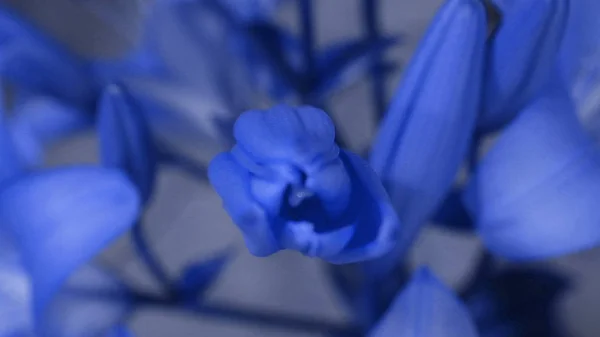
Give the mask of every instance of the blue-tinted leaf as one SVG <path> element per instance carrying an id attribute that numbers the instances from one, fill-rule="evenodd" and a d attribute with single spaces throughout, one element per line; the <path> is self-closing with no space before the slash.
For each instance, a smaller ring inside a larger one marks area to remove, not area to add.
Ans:
<path id="1" fill-rule="evenodd" d="M 495 36 L 491 46 L 489 63 L 487 68 L 484 97 L 484 107 L 480 122 L 480 126 L 484 131 L 493 130 L 502 126 L 508 122 L 537 94 L 548 79 L 550 73 L 557 61 L 557 56 L 567 22 L 569 3 L 562 0 L 522 0 L 506 5 L 502 9 L 504 14 L 502 23 Z"/>
<path id="2" fill-rule="evenodd" d="M 208 259 L 188 265 L 183 271 L 179 283 L 179 287 L 183 294 L 191 300 L 196 300 L 204 294 L 211 286 L 213 284 L 230 261 L 232 257 L 232 250 L 226 250 Z"/>
<path id="3" fill-rule="evenodd" d="M 297 92 L 303 84 L 300 77 L 301 57 L 301 46 L 299 40 L 284 29 L 268 22 L 254 22 L 247 27 L 247 37 L 243 36 L 239 37 L 240 50 L 252 76 L 259 86 L 265 88 L 271 97 L 276 100 L 282 100 Z"/>
<path id="4" fill-rule="evenodd" d="M 114 310 L 102 310 L 106 315 L 93 317 L 93 322 L 85 321 L 86 334 L 73 331 L 73 335 L 61 335 L 59 330 L 70 325 L 54 320 L 59 317 L 69 320 L 69 317 L 61 317 L 59 309 L 65 298 L 57 295 L 66 284 L 77 285 L 83 280 L 87 282 L 90 272 L 85 270 L 73 279 L 69 280 L 71 275 L 118 236 L 126 232 L 134 223 L 139 215 L 140 201 L 135 188 L 123 174 L 115 170 L 89 166 L 81 166 L 56 169 L 33 173 L 18 179 L 5 186 L 0 192 L 0 223 L 3 229 L 9 232 L 22 256 L 24 265 L 32 280 L 33 294 L 33 308 L 37 334 L 44 337 L 86 336 L 89 332 L 93 337 L 111 324 L 124 312 L 124 304 L 117 302 L 109 302 L 115 304 Z M 100 284 L 114 284 L 105 282 L 100 278 Z"/>
<path id="5" fill-rule="evenodd" d="M 474 224 L 472 219 L 463 202 L 463 189 L 456 187 L 449 192 L 444 201 L 438 209 L 432 220 L 435 224 L 455 230 L 470 231 L 474 229 Z"/>
<path id="6" fill-rule="evenodd" d="M 93 118 L 89 113 L 77 110 L 60 102 L 53 98 L 39 96 L 41 97 L 34 97 L 27 101 L 17 106 L 14 112 L 14 116 L 7 121 L 10 133 L 22 162 L 29 166 L 37 165 L 43 162 L 45 146 L 49 145 L 83 129 L 92 127 Z"/>
<path id="7" fill-rule="evenodd" d="M 506 258 L 520 260 L 548 258 L 588 248 L 600 242 L 600 208 L 596 205 L 600 197 L 600 155 L 596 146 L 583 131 L 576 117 L 574 107 L 561 79 L 555 79 L 544 91 L 542 95 L 521 112 L 519 117 L 507 128 L 480 164 L 468 187 L 466 198 L 468 208 L 474 217 L 481 237 L 491 251 Z"/>
<path id="8" fill-rule="evenodd" d="M 568 288 L 569 284 L 565 276 L 549 270 L 539 269 L 509 269 L 501 272 L 485 282 L 480 284 L 479 288 L 473 290 L 465 299 L 465 303 L 473 315 L 482 337 L 528 337 L 532 336 L 563 337 L 567 335 L 557 316 L 557 309 L 558 301 Z"/>
<path id="9" fill-rule="evenodd" d="M 319 99 L 329 94 L 333 91 L 343 89 L 368 73 L 372 66 L 372 56 L 376 54 L 378 55 L 393 46 L 398 42 L 398 38 L 383 38 L 373 41 L 367 41 L 363 39 L 356 41 L 345 42 L 331 46 L 322 51 L 317 60 L 317 78 L 314 87 L 311 91 L 313 96 Z"/>
<path id="10" fill-rule="evenodd" d="M 148 201 L 152 193 L 156 174 L 157 155 L 153 139 L 145 119 L 139 108 L 124 87 L 119 85 L 112 85 L 106 89 L 99 105 L 98 128 L 102 165 L 123 170 L 137 187 L 144 203 Z"/>
<path id="11" fill-rule="evenodd" d="M 76 105 L 89 107 L 93 102 L 97 88 L 90 75 L 89 69 L 83 60 L 73 54 L 53 39 L 43 34 L 40 30 L 3 3 L 0 7 L 0 75 L 12 82 L 34 94 L 50 95 L 71 102 Z"/>
<path id="12" fill-rule="evenodd" d="M 478 102 L 483 69 L 484 46 L 486 35 L 485 11 L 480 1 L 472 0 L 449 0 L 439 11 L 411 62 L 381 126 L 370 155 L 370 163 L 381 178 L 404 226 L 401 231 L 397 251 L 373 263 L 373 268 L 384 273 L 391 268 L 406 251 L 423 224 L 436 210 L 449 190 L 461 163 L 467 154 L 479 107 Z"/>
<path id="13" fill-rule="evenodd" d="M 464 304 L 442 283 L 427 269 L 423 268 L 417 271 L 409 284 L 395 299 L 392 305 L 379 323 L 367 336 L 372 337 L 390 337 L 407 336 L 430 337 L 474 337 L 478 336 L 475 326 Z"/>

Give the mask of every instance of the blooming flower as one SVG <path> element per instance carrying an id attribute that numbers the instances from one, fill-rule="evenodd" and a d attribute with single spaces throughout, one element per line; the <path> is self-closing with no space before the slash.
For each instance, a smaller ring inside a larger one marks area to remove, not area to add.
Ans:
<path id="1" fill-rule="evenodd" d="M 334 141 L 335 130 L 329 117 L 321 110 L 310 107 L 293 108 L 286 106 L 277 106 L 269 110 L 254 110 L 243 113 L 235 124 L 234 133 L 237 143 L 231 151 L 220 154 L 211 161 L 209 168 L 209 178 L 213 186 L 222 199 L 225 208 L 244 235 L 247 246 L 251 253 L 260 256 L 266 256 L 283 249 L 291 249 L 335 263 L 349 263 L 379 256 L 387 252 L 394 243 L 399 224 L 396 216 L 378 179 L 368 165 L 353 153 L 338 148 Z"/>
<path id="2" fill-rule="evenodd" d="M 556 64 L 559 50 L 565 30 L 569 13 L 569 2 L 560 0 L 522 0 L 520 1 L 498 1 L 500 9 L 503 14 L 503 20 L 490 45 L 488 64 L 486 68 L 484 99 L 482 112 L 479 122 L 479 127 L 484 131 L 497 130 L 515 117 L 518 112 L 537 94 L 548 79 L 548 75 Z"/>
<path id="3" fill-rule="evenodd" d="M 117 171 L 89 166 L 80 166 L 55 169 L 26 174 L 3 184 L 0 190 L 0 231 L 2 258 L 0 262 L 0 310 L 6 310 L 4 305 L 9 305 L 15 320 L 10 322 L 9 331 L 35 331 L 36 336 L 61 337 L 101 336 L 105 334 L 127 314 L 130 306 L 125 297 L 120 300 L 88 298 L 83 295 L 87 292 L 102 291 L 122 294 L 122 288 L 114 279 L 87 265 L 88 261 L 109 243 L 132 226 L 138 215 L 140 199 L 135 189 L 123 175 Z M 34 327 L 29 326 L 28 316 L 20 317 L 27 309 L 31 299 Z M 18 296 L 11 299 L 7 303 L 5 296 Z M 31 283 L 31 296 L 29 292 L 29 278 Z"/>
<path id="4" fill-rule="evenodd" d="M 574 105 L 563 79 L 555 75 L 542 94 L 520 113 L 516 120 L 504 130 L 497 142 L 481 162 L 467 188 L 466 197 L 468 209 L 475 220 L 478 231 L 488 248 L 498 255 L 515 260 L 548 258 L 581 250 L 600 243 L 600 212 L 595 202 L 600 198 L 600 151 L 578 122 Z"/>

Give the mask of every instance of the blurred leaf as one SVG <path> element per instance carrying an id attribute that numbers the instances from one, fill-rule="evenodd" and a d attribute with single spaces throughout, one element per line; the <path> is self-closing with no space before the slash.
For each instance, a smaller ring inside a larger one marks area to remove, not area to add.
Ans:
<path id="1" fill-rule="evenodd" d="M 123 170 L 136 185 L 144 203 L 148 201 L 152 194 L 156 173 L 158 156 L 153 139 L 145 119 L 135 102 L 123 86 L 119 85 L 110 85 L 106 90 L 99 104 L 98 127 L 102 163 L 106 166 Z"/>
<path id="2" fill-rule="evenodd" d="M 282 100 L 290 95 L 298 92 L 302 85 L 300 70 L 300 65 L 301 46 L 299 40 L 284 29 L 272 23 L 271 22 L 255 22 L 247 26 L 247 32 L 253 46 L 249 46 L 244 54 L 244 58 L 260 84 L 265 86 L 271 97 L 276 100 Z"/>
<path id="3" fill-rule="evenodd" d="M 0 4 L 0 75 L 23 89 L 35 94 L 50 95 L 67 101 L 79 106 L 89 107 L 94 101 L 95 94 L 98 88 L 92 79 L 91 73 L 86 63 L 52 38 L 47 36 L 39 29 L 31 24 L 27 20 L 4 4 Z"/>
<path id="4" fill-rule="evenodd" d="M 333 91 L 343 89 L 363 76 L 367 75 L 371 69 L 372 65 L 372 56 L 382 53 L 396 44 L 401 40 L 395 37 L 388 37 L 372 41 L 366 41 L 362 39 L 357 41 L 344 42 L 331 46 L 320 52 L 317 58 L 317 74 L 314 80 L 315 82 L 311 87 L 311 94 L 318 99 L 328 95 Z"/>
<path id="5" fill-rule="evenodd" d="M 182 271 L 182 275 L 179 282 L 179 289 L 184 295 L 186 300 L 191 300 L 195 302 L 199 297 L 202 298 L 206 291 L 210 288 L 233 257 L 234 253 L 233 249 L 227 249 L 206 260 L 194 263 L 189 265 Z"/>

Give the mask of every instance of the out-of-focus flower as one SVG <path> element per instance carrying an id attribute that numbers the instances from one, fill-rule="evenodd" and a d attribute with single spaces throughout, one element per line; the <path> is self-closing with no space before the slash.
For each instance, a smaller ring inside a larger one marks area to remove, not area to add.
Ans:
<path id="1" fill-rule="evenodd" d="M 92 116 L 76 109 L 52 97 L 37 96 L 29 99 L 16 106 L 7 121 L 7 129 L 14 143 L 15 148 L 24 164 L 29 167 L 33 167 L 43 162 L 45 149 L 49 146 L 65 137 L 92 126 L 93 122 Z"/>
<path id="2" fill-rule="evenodd" d="M 297 250 L 309 256 L 319 257 L 333 263 L 348 263 L 376 257 L 387 252 L 395 242 L 399 222 L 377 177 L 370 167 L 355 154 L 339 149 L 334 140 L 335 132 L 332 122 L 323 111 L 310 107 L 293 108 L 286 106 L 277 106 L 270 110 L 252 110 L 241 115 L 234 127 L 234 133 L 237 143 L 230 152 L 223 153 L 214 158 L 209 167 L 209 178 L 213 186 L 222 199 L 225 208 L 244 235 L 248 249 L 257 256 L 266 256 L 283 249 Z"/>
<path id="3" fill-rule="evenodd" d="M 144 203 L 148 201 L 152 193 L 156 174 L 158 159 L 158 153 L 145 119 L 143 115 L 123 86 L 115 84 L 107 87 L 100 101 L 97 123 L 102 164 L 108 167 L 119 169 L 124 171 L 137 187 Z"/>
<path id="4" fill-rule="evenodd" d="M 3 184 L 0 193 L 0 234 L 3 256 L 0 260 L 0 280 L 2 286 L 14 287 L 6 292 L 0 290 L 0 296 L 14 296 L 8 306 L 17 317 L 3 318 L 2 324 L 15 323 L 8 331 L 35 331 L 36 336 L 63 337 L 102 336 L 120 323 L 131 307 L 121 285 L 111 277 L 86 264 L 89 260 L 118 236 L 127 231 L 137 219 L 141 201 L 135 188 L 124 175 L 115 170 L 89 166 L 76 166 L 30 173 Z M 26 309 L 31 299 L 34 328 L 19 325 L 29 323 L 29 316 L 19 317 Z M 4 310 L 5 300 L 0 298 L 0 307 Z M 107 293 L 114 295 L 107 298 L 102 295 Z"/>
<path id="5" fill-rule="evenodd" d="M 430 337 L 474 337 L 478 336 L 475 325 L 465 305 L 440 281 L 425 267 L 416 272 L 413 278 L 404 290 L 398 294 L 388 311 L 377 325 L 367 336 L 372 337 L 390 337 L 407 336 Z"/>
<path id="6" fill-rule="evenodd" d="M 479 109 L 484 58 L 484 47 L 487 29 L 484 6 L 477 0 L 449 0 L 440 9 L 411 62 L 393 101 L 384 119 L 372 149 L 370 163 L 381 178 L 403 225 L 396 252 L 388 255 L 373 265 L 375 269 L 390 269 L 406 251 L 421 227 L 437 208 L 450 188 L 469 147 Z"/>
<path id="7" fill-rule="evenodd" d="M 505 129 L 496 143 L 483 159 L 469 183 L 466 194 L 467 207 L 475 220 L 478 231 L 484 242 L 492 252 L 504 257 L 517 260 L 542 259 L 570 253 L 591 247 L 600 242 L 600 209 L 596 206 L 600 196 L 600 153 L 597 147 L 583 130 L 577 119 L 574 105 L 565 85 L 565 81 L 556 75 L 546 87 L 541 95 L 525 108 L 510 126 Z"/>
<path id="8" fill-rule="evenodd" d="M 559 337 L 567 336 L 565 330 L 557 316 L 558 301 L 569 287 L 569 282 L 565 276 L 553 271 L 543 269 L 511 268 L 499 272 L 484 279 L 474 288 L 464 295 L 464 302 L 469 309 L 478 327 L 481 337 L 528 337 L 532 336 Z"/>
<path id="9" fill-rule="evenodd" d="M 491 43 L 486 69 L 484 98 L 482 115 L 479 120 L 479 125 L 482 131 L 497 130 L 511 120 L 523 109 L 526 104 L 538 94 L 542 87 L 549 80 L 549 75 L 556 64 L 569 13 L 569 1 L 557 0 L 522 0 L 506 2 L 499 1 L 499 7 L 503 14 L 502 22 Z"/>

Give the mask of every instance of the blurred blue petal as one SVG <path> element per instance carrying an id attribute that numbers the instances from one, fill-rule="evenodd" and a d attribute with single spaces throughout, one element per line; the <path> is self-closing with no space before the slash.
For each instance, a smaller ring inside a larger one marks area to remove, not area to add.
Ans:
<path id="1" fill-rule="evenodd" d="M 324 111 L 310 107 L 293 108 L 281 105 L 268 110 L 252 110 L 241 115 L 233 130 L 238 143 L 231 152 L 222 153 L 212 160 L 209 167 L 209 178 L 214 188 L 223 200 L 224 207 L 243 233 L 250 253 L 259 256 L 270 255 L 282 249 L 293 249 L 309 256 L 318 257 L 333 263 L 348 263 L 373 258 L 387 252 L 395 242 L 395 238 L 399 225 L 397 218 L 377 177 L 368 165 L 356 155 L 339 149 L 334 142 L 335 132 L 332 122 Z"/>
<path id="2" fill-rule="evenodd" d="M 504 13 L 502 23 L 495 36 L 491 45 L 489 64 L 487 67 L 484 97 L 484 107 L 479 126 L 485 131 L 497 129 L 511 120 L 540 90 L 544 84 L 549 78 L 549 74 L 558 60 L 557 56 L 562 40 L 566 26 L 569 12 L 569 1 L 559 0 L 519 0 L 501 8 Z"/>
<path id="3" fill-rule="evenodd" d="M 43 332 L 40 336 L 65 337 L 94 337 L 114 334 L 113 326 L 119 324 L 126 318 L 133 308 L 132 301 L 129 297 L 125 287 L 115 278 L 101 269 L 90 265 L 84 265 L 71 276 L 68 282 L 52 301 L 42 322 L 37 328 Z M 104 294 L 110 294 L 111 298 L 103 298 Z M 126 336 L 122 330 L 120 336 Z"/>
<path id="4" fill-rule="evenodd" d="M 104 166 L 123 170 L 137 187 L 144 203 L 151 197 L 156 175 L 157 163 L 157 152 L 149 129 L 144 116 L 135 102 L 123 86 L 119 85 L 110 85 L 106 90 L 99 103 L 98 128 L 101 160 Z"/>
<path id="5" fill-rule="evenodd" d="M 379 39 L 374 41 L 366 41 L 363 39 L 356 41 L 345 42 L 333 45 L 320 52 L 317 59 L 317 77 L 315 86 L 311 93 L 317 101 L 322 101 L 323 97 L 331 94 L 334 90 L 337 91 L 344 89 L 363 76 L 367 75 L 371 69 L 372 65 L 372 56 L 381 54 L 398 42 L 397 38 L 388 37 Z"/>
<path id="6" fill-rule="evenodd" d="M 22 162 L 29 166 L 33 166 L 38 165 L 43 162 L 45 146 L 49 145 L 66 137 L 84 129 L 92 127 L 93 117 L 86 112 L 77 110 L 69 106 L 64 105 L 61 101 L 48 97 L 39 96 L 29 99 L 16 107 L 11 118 L 7 122 L 10 133 Z"/>
<path id="7" fill-rule="evenodd" d="M 109 332 L 105 337 L 133 337 L 135 336 L 127 327 L 123 326 L 118 326 Z"/>
<path id="8" fill-rule="evenodd" d="M 88 106 L 93 103 L 97 87 L 92 78 L 90 70 L 85 62 L 31 24 L 5 4 L 0 4 L 0 76 L 12 82 L 34 94 L 41 94 L 50 95 L 71 102 L 76 105 Z"/>
<path id="9" fill-rule="evenodd" d="M 406 251 L 425 221 L 432 216 L 449 190 L 461 163 L 467 154 L 478 111 L 486 32 L 485 10 L 479 0 L 448 0 L 439 11 L 411 62 L 381 126 L 370 155 L 370 163 L 381 178 L 403 225 L 397 250 L 372 266 L 385 274 L 385 269 L 390 269 Z"/>
<path id="10" fill-rule="evenodd" d="M 179 288 L 183 293 L 186 298 L 195 301 L 200 297 L 211 287 L 232 258 L 232 250 L 226 250 L 208 259 L 188 265 L 183 271 L 179 282 Z"/>
<path id="11" fill-rule="evenodd" d="M 113 289 L 114 283 L 84 268 L 69 280 L 71 275 L 118 236 L 126 232 L 134 223 L 139 215 L 140 201 L 135 188 L 121 172 L 90 166 L 77 166 L 37 172 L 15 180 L 0 190 L 0 222 L 3 230 L 7 230 L 21 254 L 23 263 L 32 281 L 34 319 L 36 323 L 36 332 L 43 337 L 88 336 L 80 331 L 73 331 L 72 335 L 61 335 L 57 329 L 77 327 L 68 322 L 70 316 L 62 317 L 60 307 L 70 299 L 58 293 L 65 285 L 77 286 L 83 281 L 95 280 L 93 286 L 101 285 Z M 97 310 L 92 321 L 83 321 L 86 332 L 94 336 L 117 321 L 125 311 L 126 302 L 110 301 L 89 309 Z M 68 321 L 56 321 L 59 317 Z"/>
<path id="12" fill-rule="evenodd" d="M 566 337 L 565 328 L 558 317 L 558 307 L 561 297 L 569 287 L 569 283 L 565 276 L 551 270 L 535 269 L 513 268 L 501 272 L 471 291 L 464 300 L 473 316 L 482 337 L 529 337 L 533 336 L 556 337 Z"/>
<path id="13" fill-rule="evenodd" d="M 20 258 L 14 246 L 7 239 L 5 233 L 0 232 L 0 332 L 0 336 L 9 336 L 34 337 L 31 313 L 31 288 L 28 276 L 22 266 Z"/>
<path id="14" fill-rule="evenodd" d="M 594 0 L 569 1 L 569 11 L 568 24 L 561 48 L 560 59 L 562 69 L 566 78 L 572 82 L 577 80 L 578 77 L 585 76 L 587 72 L 586 68 L 593 67 L 597 68 L 600 61 L 598 55 L 600 52 L 600 37 L 597 33 L 600 28 L 600 23 L 597 19 L 597 15 L 600 11 L 600 3 Z"/>
<path id="15" fill-rule="evenodd" d="M 402 336 L 435 337 L 474 337 L 478 336 L 476 329 L 467 309 L 453 293 L 426 268 L 422 268 L 416 272 L 412 280 L 407 286 L 396 298 L 386 314 L 374 329 L 367 336 L 372 337 L 397 337 Z"/>
<path id="16" fill-rule="evenodd" d="M 465 199 L 469 210 L 475 219 L 478 230 L 484 242 L 492 252 L 506 258 L 518 260 L 541 259 L 574 252 L 591 247 L 600 242 L 600 208 L 596 205 L 600 197 L 600 155 L 596 146 L 583 131 L 575 114 L 575 109 L 561 79 L 554 79 L 544 90 L 542 95 L 525 108 L 515 120 L 503 133 L 481 162 L 474 177 L 470 181 Z"/>

